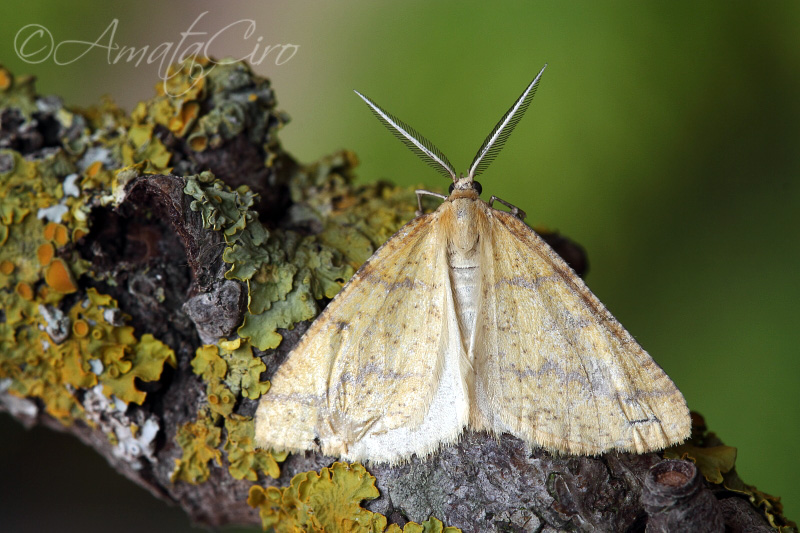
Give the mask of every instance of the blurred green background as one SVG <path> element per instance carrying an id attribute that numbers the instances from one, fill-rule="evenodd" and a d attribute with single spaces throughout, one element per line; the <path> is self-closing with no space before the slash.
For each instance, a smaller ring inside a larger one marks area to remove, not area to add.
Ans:
<path id="1" fill-rule="evenodd" d="M 591 264 L 588 285 L 675 380 L 690 404 L 727 444 L 738 447 L 737 469 L 744 480 L 783 498 L 788 518 L 800 519 L 800 462 L 797 453 L 800 430 L 798 287 L 800 200 L 800 37 L 800 3 L 645 2 L 317 2 L 130 2 L 125 5 L 96 1 L 49 2 L 28 0 L 0 6 L 0 61 L 17 73 L 37 74 L 39 92 L 60 94 L 69 105 L 89 106 L 106 93 L 130 111 L 137 101 L 151 97 L 159 75 L 157 65 L 113 63 L 99 47 L 69 65 L 25 64 L 14 51 L 14 36 L 25 24 L 42 24 L 56 40 L 96 41 L 116 18 L 115 43 L 138 47 L 174 41 L 206 10 L 193 29 L 215 33 L 235 21 L 252 18 L 257 27 L 247 39 L 240 24 L 216 38 L 208 50 L 216 56 L 247 57 L 261 36 L 261 44 L 299 44 L 297 54 L 281 66 L 268 59 L 253 68 L 272 79 L 281 106 L 293 120 L 280 134 L 285 148 L 307 163 L 342 147 L 358 152 L 360 181 L 386 180 L 444 188 L 448 184 L 384 131 L 351 89 L 358 89 L 419 130 L 447 154 L 459 170 L 465 170 L 484 137 L 545 62 L 550 63 L 529 112 L 482 180 L 486 194 L 508 199 L 528 212 L 528 222 L 555 228 L 586 246 Z M 29 432 L 0 414 L 0 528 L 4 531 L 189 531 L 188 519 L 111 471 L 104 461 L 72 439 L 40 428 Z"/>

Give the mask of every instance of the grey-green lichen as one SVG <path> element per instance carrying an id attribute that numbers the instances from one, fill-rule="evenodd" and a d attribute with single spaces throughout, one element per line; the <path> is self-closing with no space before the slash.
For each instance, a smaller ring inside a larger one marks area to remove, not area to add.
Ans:
<path id="1" fill-rule="evenodd" d="M 273 112 L 274 96 L 268 80 L 254 75 L 247 64 L 237 61 L 215 62 L 206 58 L 191 58 L 170 67 L 166 83 L 157 84 L 157 96 L 138 105 L 131 115 L 132 122 L 126 142 L 122 148 L 125 165 L 146 160 L 152 169 L 162 171 L 168 168 L 172 154 L 154 133 L 156 128 L 161 127 L 187 142 L 190 149 L 197 152 L 218 148 L 226 142 L 244 133 L 249 144 L 263 148 L 269 159 L 275 141 L 271 132 L 287 120 L 285 115 Z"/>
<path id="2" fill-rule="evenodd" d="M 237 329 L 240 336 L 249 340 L 258 349 L 265 350 L 277 347 L 282 339 L 277 330 L 281 328 L 292 328 L 298 322 L 312 319 L 318 312 L 317 300 L 333 297 L 354 272 L 340 251 L 324 244 L 315 236 L 304 236 L 295 232 L 278 229 L 268 229 L 261 223 L 253 209 L 254 195 L 244 185 L 233 190 L 208 172 L 188 179 L 184 192 L 195 198 L 190 207 L 201 213 L 205 227 L 221 231 L 227 245 L 223 253 L 223 260 L 231 265 L 225 274 L 226 278 L 245 282 L 248 288 L 248 305 L 243 324 Z"/>

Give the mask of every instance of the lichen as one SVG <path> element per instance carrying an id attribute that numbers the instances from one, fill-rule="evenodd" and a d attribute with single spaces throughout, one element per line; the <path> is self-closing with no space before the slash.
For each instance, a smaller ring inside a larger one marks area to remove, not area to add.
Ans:
<path id="1" fill-rule="evenodd" d="M 385 532 L 388 533 L 460 533 L 462 529 L 451 526 L 445 526 L 441 521 L 434 517 L 431 517 L 420 524 L 413 522 L 409 522 L 405 524 L 402 529 L 395 524 L 390 525 Z"/>
<path id="2" fill-rule="evenodd" d="M 215 460 L 217 464 L 221 464 L 221 453 L 218 449 L 221 441 L 221 428 L 214 426 L 216 417 L 202 410 L 195 421 L 186 423 L 179 428 L 175 438 L 183 451 L 182 457 L 176 461 L 175 468 L 170 478 L 172 482 L 183 481 L 194 484 L 202 483 L 207 480 L 210 475 L 210 470 L 208 464 L 211 460 Z"/>
<path id="3" fill-rule="evenodd" d="M 234 394 L 240 394 L 248 399 L 256 400 L 269 389 L 269 382 L 262 382 L 259 375 L 266 370 L 266 365 L 258 358 L 253 356 L 251 345 L 239 338 L 231 341 L 224 341 L 219 343 L 221 356 L 228 362 L 228 371 L 224 381 Z"/>
<path id="4" fill-rule="evenodd" d="M 48 413 L 66 425 L 85 415 L 80 399 L 81 392 L 100 384 L 107 395 L 124 402 L 142 403 L 145 394 L 137 389 L 134 380 L 152 381 L 159 378 L 165 360 L 174 364 L 174 353 L 150 336 L 134 337 L 132 328 L 109 323 L 103 316 L 103 310 L 117 307 L 116 302 L 90 289 L 74 304 L 64 308 L 64 296 L 81 290 L 76 279 L 86 271 L 86 262 L 76 252 L 72 239 L 81 236 L 71 231 L 85 226 L 85 216 L 80 222 L 71 209 L 84 200 L 64 193 L 63 185 L 76 169 L 75 162 L 67 151 L 49 151 L 36 158 L 27 158 L 13 150 L 2 150 L 0 154 L 7 163 L 0 175 L 0 266 L 0 306 L 5 315 L 0 327 L 0 379 L 11 379 L 7 392 L 16 396 L 39 399 Z M 68 209 L 58 216 L 58 221 L 50 220 L 49 208 L 62 204 Z M 77 120 L 67 112 L 57 115 L 72 124 Z M 102 362 L 102 370 L 90 363 L 94 358 Z M 15 100 L 22 110 L 26 108 L 19 100 Z"/>
<path id="5" fill-rule="evenodd" d="M 14 76 L 11 72 L 0 64 L 0 108 L 6 107 L 19 109 L 25 117 L 30 117 L 37 109 L 35 102 L 35 77 L 30 75 L 24 76 Z"/>
<path id="6" fill-rule="evenodd" d="M 264 226 L 255 210 L 257 195 L 245 186 L 233 188 L 209 172 L 187 177 L 184 193 L 192 198 L 191 209 L 199 213 L 205 228 L 220 232 L 225 243 L 222 258 L 228 265 L 225 278 L 245 283 L 248 292 L 247 309 L 237 332 L 239 338 L 230 341 L 222 339 L 215 345 L 207 345 L 197 350 L 192 366 L 205 382 L 208 409 L 226 429 L 224 448 L 231 464 L 229 471 L 234 477 L 255 480 L 259 472 L 274 476 L 279 474 L 278 464 L 286 457 L 265 451 L 251 451 L 251 441 L 254 429 L 252 419 L 235 414 L 239 398 L 257 399 L 269 386 L 258 378 L 265 367 L 252 353 L 252 348 L 267 350 L 277 347 L 283 339 L 278 330 L 293 328 L 298 322 L 312 320 L 320 311 L 319 301 L 332 298 L 365 260 L 404 223 L 413 218 L 415 202 L 414 190 L 382 184 L 354 187 L 351 169 L 357 162 L 350 152 L 341 152 L 308 167 L 298 167 L 290 179 L 289 188 L 294 202 L 290 215 L 293 226 L 317 228 L 312 234 Z"/>
<path id="7" fill-rule="evenodd" d="M 252 349 L 249 343 L 240 338 L 232 341 L 223 340 L 217 345 L 205 345 L 197 349 L 195 357 L 191 363 L 195 373 L 202 376 L 207 385 L 207 395 L 210 408 L 219 414 L 226 416 L 231 413 L 235 399 L 240 396 L 255 400 L 269 389 L 269 382 L 259 380 L 261 373 L 266 370 L 266 365 L 258 358 L 253 356 Z"/>
<path id="8" fill-rule="evenodd" d="M 198 348 L 191 365 L 195 373 L 201 376 L 206 384 L 206 396 L 208 404 L 209 418 L 218 424 L 223 420 L 226 432 L 223 449 L 228 457 L 230 474 L 237 479 L 258 480 L 258 472 L 277 478 L 280 474 L 278 463 L 286 459 L 287 453 L 274 453 L 269 450 L 255 449 L 254 436 L 255 429 L 252 417 L 232 413 L 239 397 L 256 400 L 269 389 L 269 382 L 260 380 L 261 373 L 266 370 L 266 366 L 259 358 L 254 356 L 250 344 L 240 338 L 230 341 L 222 340 L 216 345 L 205 345 Z M 203 482 L 205 478 L 196 476 L 192 482 Z M 184 456 L 193 452 L 184 448 Z"/>
<path id="9" fill-rule="evenodd" d="M 129 142 L 123 146 L 124 164 L 148 160 L 151 170 L 164 170 L 169 162 L 169 152 L 156 134 L 156 128 L 161 128 L 186 141 L 187 147 L 196 152 L 217 148 L 242 133 L 246 133 L 249 144 L 269 146 L 273 141 L 269 132 L 286 120 L 285 116 L 270 112 L 274 106 L 274 96 L 268 80 L 254 75 L 248 65 L 242 62 L 226 60 L 215 62 L 205 58 L 190 58 L 169 68 L 166 87 L 163 82 L 157 85 L 157 96 L 146 102 L 141 102 L 131 114 L 132 122 Z"/>
<path id="10" fill-rule="evenodd" d="M 276 348 L 282 340 L 279 329 L 292 328 L 296 323 L 314 318 L 319 312 L 317 301 L 334 296 L 362 263 L 395 231 L 414 214 L 414 194 L 412 190 L 379 184 L 354 189 L 349 170 L 356 160 L 347 152 L 342 152 L 308 168 L 298 170 L 292 180 L 291 193 L 299 203 L 292 216 L 296 224 L 315 224 L 323 229 L 316 235 L 302 235 L 293 231 L 266 228 L 253 210 L 256 196 L 246 187 L 232 189 L 208 172 L 188 178 L 184 192 L 194 198 L 190 208 L 201 213 L 204 226 L 221 232 L 227 245 L 222 259 L 230 265 L 225 278 L 246 282 L 248 289 L 248 307 L 238 334 L 260 350 Z"/>
<path id="11" fill-rule="evenodd" d="M 362 465 L 336 462 L 318 472 L 305 472 L 297 474 L 286 488 L 251 486 L 247 503 L 252 507 L 258 508 L 264 531 L 271 527 L 277 533 L 300 531 L 319 532 L 329 531 L 375 533 L 422 533 L 452 533 L 461 532 L 458 528 L 444 526 L 439 520 L 432 518 L 422 524 L 410 522 L 402 528 L 393 524 L 387 528 L 387 517 L 367 510 L 359 504 L 364 500 L 370 500 L 380 496 L 375 484 L 375 479 Z"/>
<path id="12" fill-rule="evenodd" d="M 0 307 L 4 313 L 0 326 L 0 379 L 8 383 L 5 392 L 20 398 L 37 399 L 46 412 L 68 426 L 78 419 L 97 425 L 103 416 L 100 405 L 116 411 L 130 402 L 141 404 L 147 395 L 137 388 L 137 381 L 147 382 L 159 379 L 165 362 L 175 365 L 174 352 L 150 335 L 135 336 L 131 327 L 107 318 L 109 312 L 120 313 L 115 300 L 92 289 L 84 290 L 79 279 L 88 272 L 89 264 L 79 253 L 75 243 L 89 232 L 89 215 L 101 197 L 111 194 L 115 173 L 102 170 L 103 161 L 117 163 L 103 155 L 109 143 L 102 133 L 90 136 L 90 126 L 101 126 L 78 112 L 66 110 L 57 99 L 37 97 L 31 78 L 15 77 L 1 67 L 0 106 L 7 115 L 23 122 L 17 131 L 5 129 L 8 149 L 0 150 Z M 60 144 L 55 147 L 37 146 L 37 136 L 24 141 L 26 132 L 35 131 L 39 120 L 52 120 L 51 129 Z M 102 126 L 119 138 L 119 124 L 106 123 Z M 112 106 L 108 102 L 96 116 L 108 118 Z M 97 393 L 105 395 L 105 402 L 90 400 Z M 84 406 L 93 401 L 91 417 Z M 132 439 L 134 430 L 127 429 Z"/>
<path id="13" fill-rule="evenodd" d="M 278 463 L 284 461 L 288 454 L 284 452 L 277 453 L 262 449 L 256 449 L 254 439 L 254 424 L 252 418 L 233 414 L 225 419 L 226 441 L 223 448 L 227 456 L 230 474 L 237 479 L 246 479 L 252 481 L 257 481 L 259 472 L 274 478 L 279 477 L 280 473 Z"/>
<path id="14" fill-rule="evenodd" d="M 122 367 L 118 373 L 112 372 L 113 366 L 109 366 L 107 371 L 103 372 L 99 378 L 104 387 L 104 391 L 108 396 L 112 395 L 122 401 L 127 403 L 131 402 L 141 405 L 146 397 L 145 393 L 137 389 L 134 380 L 138 379 L 144 382 L 156 381 L 160 376 L 165 362 L 174 367 L 176 366 L 175 354 L 170 348 L 149 334 L 144 334 L 137 343 L 133 344 L 123 363 L 123 359 L 118 359 L 117 364 Z"/>
<path id="15" fill-rule="evenodd" d="M 0 380 L 5 384 L 3 394 L 37 400 L 44 411 L 67 425 L 80 418 L 90 425 L 107 424 L 131 403 L 142 404 L 147 395 L 136 384 L 160 379 L 165 362 L 175 366 L 175 356 L 171 349 L 147 333 L 138 338 L 125 323 L 115 300 L 86 287 L 80 277 L 93 275 L 90 262 L 81 256 L 76 242 L 90 233 L 91 210 L 117 200 L 126 182 L 153 167 L 147 157 L 159 158 L 155 151 L 146 152 L 135 167 L 123 168 L 122 144 L 142 140 L 138 132 L 131 132 L 132 121 L 108 99 L 92 110 L 67 110 L 57 98 L 37 96 L 32 77 L 16 77 L 0 66 L 0 108 L 6 121 L 3 131 L 4 150 L 0 150 L 0 342 Z M 152 440 L 153 422 L 141 421 L 148 430 L 142 442 L 132 421 L 127 427 L 119 418 L 113 430 L 104 431 L 118 442 L 128 442 L 127 457 Z M 97 400 L 96 395 L 103 394 L 105 401 Z"/>
<path id="16" fill-rule="evenodd" d="M 86 423 L 106 434 L 113 446 L 112 453 L 115 457 L 125 460 L 133 468 L 138 470 L 144 467 L 143 458 L 154 459 L 155 448 L 154 444 L 155 438 L 161 426 L 155 416 L 148 417 L 141 426 L 134 423 L 125 413 L 125 409 L 120 410 L 117 402 L 111 402 L 104 393 L 102 385 L 98 385 L 86 392 L 83 399 L 83 406 L 86 412 L 85 419 Z"/>
<path id="17" fill-rule="evenodd" d="M 201 409 L 195 421 L 184 424 L 177 432 L 176 439 L 182 450 L 182 457 L 177 461 L 171 478 L 172 482 L 183 481 L 193 484 L 205 483 L 210 474 L 209 463 L 212 459 L 221 464 L 221 450 L 225 452 L 229 465 L 228 470 L 233 478 L 256 481 L 260 473 L 277 479 L 280 474 L 279 462 L 285 461 L 288 454 L 255 448 L 253 418 L 227 412 L 224 415 L 211 408 Z M 220 426 L 224 420 L 225 435 Z"/>
<path id="18" fill-rule="evenodd" d="M 414 217 L 417 204 L 414 188 L 398 187 L 388 183 L 380 182 L 357 186 L 353 185 L 354 176 L 352 170 L 358 164 L 355 155 L 347 150 L 326 157 L 313 164 L 298 168 L 290 181 L 290 192 L 294 205 L 291 214 L 293 224 L 317 226 L 322 228 L 316 237 L 324 244 L 341 252 L 350 265 L 357 268 L 362 264 L 405 223 Z"/>
<path id="19" fill-rule="evenodd" d="M 0 379 L 8 377 L 12 380 L 7 392 L 22 397 L 33 397 L 41 400 L 47 413 L 69 426 L 75 418 L 84 418 L 84 410 L 77 393 L 101 385 L 105 396 L 123 402 L 141 404 L 147 395 L 136 387 L 135 379 L 153 382 L 160 377 L 164 363 L 175 365 L 174 351 L 147 333 L 137 340 L 131 326 L 118 326 L 106 321 L 106 310 L 117 309 L 116 300 L 91 288 L 86 291 L 86 297 L 75 303 L 65 315 L 67 326 L 65 338 L 57 344 L 48 329 L 46 308 L 36 304 L 37 300 L 28 301 L 17 293 L 0 290 L 0 303 L 7 312 L 5 322 L 0 323 Z"/>
<path id="20" fill-rule="evenodd" d="M 690 458 L 696 465 L 705 478 L 712 483 L 719 484 L 723 482 L 725 474 L 731 471 L 734 467 L 737 452 L 736 448 L 722 445 L 706 447 L 700 447 L 689 443 L 685 443 L 671 448 L 665 451 L 665 457 L 672 459 L 683 459 Z"/>
<path id="21" fill-rule="evenodd" d="M 171 153 L 154 133 L 154 124 L 136 124 L 128 130 L 127 141 L 121 148 L 122 160 L 126 166 L 141 163 L 145 164 L 145 172 L 153 173 L 170 172 L 168 165 L 172 157 Z"/>
<path id="22" fill-rule="evenodd" d="M 278 332 L 278 328 L 291 328 L 298 322 L 312 319 L 319 311 L 316 300 L 333 297 L 355 270 L 343 260 L 343 255 L 340 251 L 322 244 L 315 236 L 302 236 L 295 232 L 276 229 L 270 230 L 263 226 L 252 209 L 255 196 L 246 186 L 233 190 L 208 172 L 197 176 L 188 177 L 184 192 L 194 198 L 190 208 L 201 213 L 204 227 L 222 232 L 227 246 L 223 253 L 223 260 L 230 265 L 225 278 L 246 282 L 248 289 L 248 310 L 237 333 L 261 351 L 277 347 L 283 337 Z"/>

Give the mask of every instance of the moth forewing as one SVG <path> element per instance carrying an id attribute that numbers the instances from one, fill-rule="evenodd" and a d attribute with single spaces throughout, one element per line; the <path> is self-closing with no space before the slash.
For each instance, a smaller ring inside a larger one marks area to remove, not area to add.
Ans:
<path id="1" fill-rule="evenodd" d="M 440 215 L 436 212 L 413 220 L 384 244 L 327 306 L 272 378 L 271 390 L 260 400 L 256 418 L 256 438 L 260 446 L 294 451 L 315 448 L 314 438 L 318 438 L 321 452 L 354 460 L 398 462 L 424 450 L 432 451 L 444 441 L 455 441 L 466 422 L 458 404 L 460 374 L 443 359 L 458 343 L 458 330 L 453 323 L 452 297 L 444 252 L 443 236 L 438 223 L 430 223 Z"/>
<path id="2" fill-rule="evenodd" d="M 687 439 L 690 429 L 689 413 L 684 398 L 663 371 L 608 311 L 564 261 L 534 232 L 515 217 L 505 212 L 493 211 L 491 237 L 482 255 L 484 262 L 492 264 L 484 273 L 484 298 L 476 327 L 485 343 L 476 350 L 476 393 L 481 411 L 491 415 L 496 432 L 509 432 L 532 444 L 567 453 L 596 454 L 615 449 L 640 453 L 661 448 Z"/>

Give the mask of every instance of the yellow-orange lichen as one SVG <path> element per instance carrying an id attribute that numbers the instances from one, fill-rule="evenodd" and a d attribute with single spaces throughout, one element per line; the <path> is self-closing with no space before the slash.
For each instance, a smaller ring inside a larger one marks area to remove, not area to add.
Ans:
<path id="1" fill-rule="evenodd" d="M 84 337 L 88 334 L 89 330 L 89 326 L 86 321 L 82 320 L 76 320 L 73 325 L 72 330 L 75 335 L 80 338 Z"/>
<path id="2" fill-rule="evenodd" d="M 86 168 L 85 175 L 89 178 L 93 178 L 98 174 L 102 167 L 102 161 L 95 161 L 90 165 Z"/>
<path id="3" fill-rule="evenodd" d="M 169 124 L 169 130 L 175 133 L 180 132 L 184 126 L 184 122 L 178 117 L 171 117 Z"/>
<path id="4" fill-rule="evenodd" d="M 43 231 L 43 236 L 48 240 L 54 240 L 56 227 L 57 223 L 53 222 L 49 222 L 45 227 Z"/>
<path id="5" fill-rule="evenodd" d="M 0 262 L 0 273 L 5 274 L 3 275 L 8 275 L 12 274 L 15 269 L 15 268 L 14 264 L 10 261 L 6 260 L 4 260 Z"/>
<path id="6" fill-rule="evenodd" d="M 208 141 L 207 136 L 199 135 L 195 137 L 189 139 L 189 144 L 192 150 L 200 152 L 205 150 L 208 145 Z"/>
<path id="7" fill-rule="evenodd" d="M 37 250 L 37 256 L 40 264 L 44 266 L 49 265 L 53 258 L 55 254 L 55 250 L 52 243 L 48 242 L 39 246 Z"/>
<path id="8" fill-rule="evenodd" d="M 446 526 L 439 520 L 433 517 L 421 524 L 409 521 L 402 529 L 396 525 L 387 525 L 387 518 L 383 515 L 369 511 L 360 505 L 363 500 L 372 500 L 380 495 L 375 483 L 376 479 L 361 464 L 336 462 L 329 467 L 321 469 L 319 473 L 314 471 L 299 473 L 292 478 L 289 486 L 283 488 L 254 485 L 250 488 L 247 501 L 250 506 L 258 509 L 264 530 L 270 529 L 278 533 L 287 533 L 297 531 L 327 531 L 409 533 L 461 533 L 460 529 Z"/>
<path id="9" fill-rule="evenodd" d="M 175 469 L 170 477 L 172 482 L 182 481 L 194 484 L 202 483 L 207 480 L 210 475 L 210 469 L 208 465 L 211 460 L 215 460 L 218 464 L 222 464 L 222 457 L 219 448 L 221 437 L 222 429 L 215 426 L 214 417 L 207 412 L 200 412 L 194 422 L 187 423 L 179 427 L 175 439 L 183 450 L 183 456 L 175 461 Z"/>
<path id="10" fill-rule="evenodd" d="M 23 282 L 19 282 L 15 289 L 17 294 L 22 298 L 29 301 L 33 299 L 33 290 L 31 286 L 27 283 Z"/>
<path id="11" fill-rule="evenodd" d="M 188 102 L 184 103 L 178 115 L 171 118 L 169 122 L 169 129 L 173 132 L 182 137 L 188 130 L 200 114 L 200 107 L 198 102 Z"/>
<path id="12" fill-rule="evenodd" d="M 11 85 L 12 83 L 12 77 L 8 70 L 4 68 L 0 68 L 0 90 L 6 91 Z"/>
<path id="13" fill-rule="evenodd" d="M 45 280 L 48 286 L 57 291 L 64 294 L 75 292 L 77 287 L 65 262 L 59 258 L 55 258 L 47 267 L 45 271 Z"/>
<path id="14" fill-rule="evenodd" d="M 59 224 L 55 224 L 54 234 L 53 239 L 55 241 L 56 245 L 60 247 L 66 245 L 69 241 L 69 234 L 67 229 L 65 225 Z"/>

